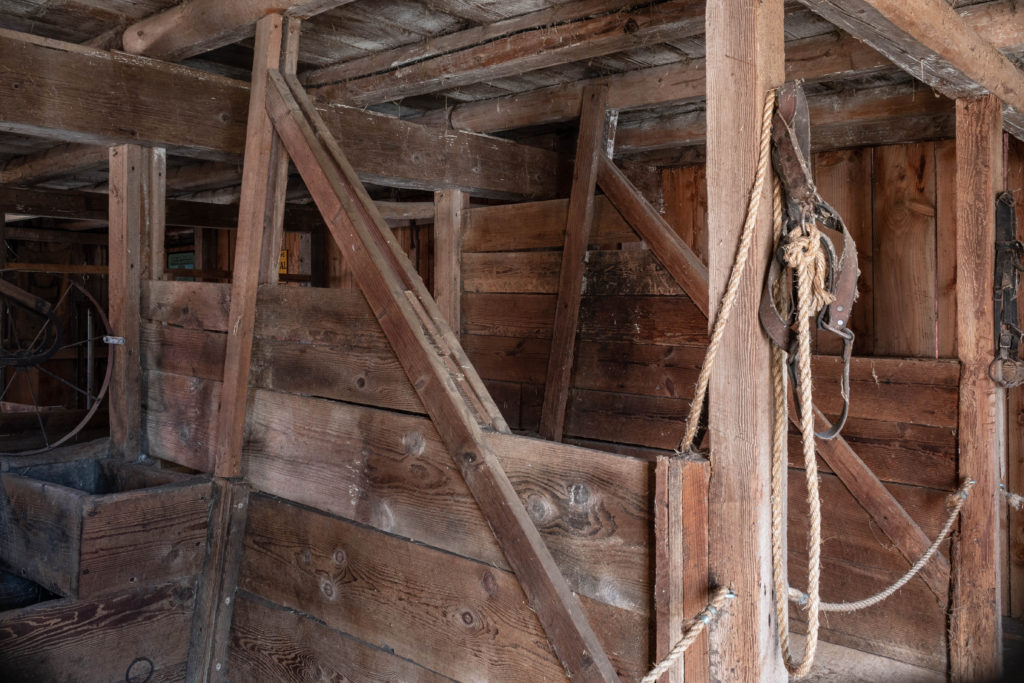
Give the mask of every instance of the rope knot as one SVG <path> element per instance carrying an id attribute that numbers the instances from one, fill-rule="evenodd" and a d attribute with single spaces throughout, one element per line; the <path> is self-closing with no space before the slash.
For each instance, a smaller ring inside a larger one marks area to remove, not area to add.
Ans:
<path id="1" fill-rule="evenodd" d="M 815 223 L 811 222 L 804 225 L 800 231 L 794 230 L 788 235 L 782 247 L 782 257 L 786 265 L 796 272 L 798 278 L 805 277 L 810 278 L 812 297 L 811 310 L 818 311 L 832 303 L 836 297 L 826 288 L 829 274 L 827 257 L 821 243 L 822 237 Z"/>

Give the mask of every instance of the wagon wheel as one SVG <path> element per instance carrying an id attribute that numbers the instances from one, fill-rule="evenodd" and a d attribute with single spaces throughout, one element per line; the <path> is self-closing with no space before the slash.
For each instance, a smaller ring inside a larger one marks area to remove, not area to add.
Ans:
<path id="1" fill-rule="evenodd" d="M 73 280 L 63 280 L 58 288 L 59 296 L 47 302 L 7 282 L 0 289 L 0 455 L 28 455 L 47 451 L 66 443 L 82 431 L 101 407 L 110 381 L 112 364 L 104 338 L 110 336 L 109 324 L 103 309 L 85 287 Z"/>

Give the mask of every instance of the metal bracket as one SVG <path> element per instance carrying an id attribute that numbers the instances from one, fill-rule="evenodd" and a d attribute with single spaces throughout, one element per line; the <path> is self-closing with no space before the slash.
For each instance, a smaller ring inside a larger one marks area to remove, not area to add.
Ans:
<path id="1" fill-rule="evenodd" d="M 993 291 L 994 309 L 996 356 L 989 368 L 989 375 L 995 383 L 1002 387 L 1007 388 L 1024 384 L 1024 362 L 1018 357 L 1020 342 L 1024 335 L 1019 327 L 1018 310 L 1018 293 L 1020 282 L 1020 273 L 1024 268 L 1024 246 L 1016 237 L 1017 226 L 1014 196 L 1008 192 L 1003 192 L 996 197 L 996 230 L 994 287 Z"/>

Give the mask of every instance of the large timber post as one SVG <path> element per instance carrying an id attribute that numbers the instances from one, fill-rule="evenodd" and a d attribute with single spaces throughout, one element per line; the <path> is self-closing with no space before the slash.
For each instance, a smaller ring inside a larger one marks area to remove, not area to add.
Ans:
<path id="1" fill-rule="evenodd" d="M 769 495 L 771 410 L 769 347 L 757 321 L 757 305 L 772 235 L 770 189 L 768 182 L 758 218 L 751 260 L 718 356 L 710 387 L 709 420 L 712 470 L 709 501 L 710 568 L 712 585 L 730 585 L 738 595 L 710 633 L 712 680 L 774 681 L 787 679 L 777 642 L 772 595 Z M 784 79 L 783 0 L 722 0 L 707 4 L 707 173 L 709 224 L 710 321 L 715 318 L 734 258 L 756 170 L 764 93 Z"/>

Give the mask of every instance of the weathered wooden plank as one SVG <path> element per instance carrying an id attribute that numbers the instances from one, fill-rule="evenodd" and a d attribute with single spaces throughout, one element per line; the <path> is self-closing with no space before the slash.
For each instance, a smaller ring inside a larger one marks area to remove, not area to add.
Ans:
<path id="1" fill-rule="evenodd" d="M 1002 604 L 1001 523 L 1005 513 L 999 488 L 1005 448 L 1005 392 L 997 388 L 987 374 L 994 349 L 994 310 L 991 292 L 994 257 L 995 225 L 994 199 L 1003 182 L 1002 117 L 1000 103 L 994 96 L 957 100 L 957 138 L 956 145 L 957 225 L 956 244 L 957 352 L 961 362 L 959 417 L 959 476 L 978 482 L 961 510 L 959 540 L 954 546 L 950 647 L 950 670 L 954 681 L 982 680 L 1001 676 L 1003 664 L 1002 639 Z"/>
<path id="2" fill-rule="evenodd" d="M 165 147 L 176 152 L 223 160 L 240 158 L 244 149 L 249 84 L 185 67 L 118 52 L 107 52 L 4 30 L 0 32 L 0 62 L 4 67 L 0 81 L 0 130 L 45 137 L 56 141 L 102 145 L 134 143 Z M 481 195 L 548 197 L 558 195 L 559 161 L 557 154 L 495 138 L 452 131 L 443 132 L 360 109 L 332 105 L 321 110 L 329 126 L 337 132 L 361 177 L 375 182 L 428 189 L 455 187 Z"/>
<path id="3" fill-rule="evenodd" d="M 138 585 L 157 584 L 196 574 L 203 561 L 202 543 L 206 536 L 211 487 L 208 482 L 177 485 L 160 491 L 144 489 L 102 496 L 93 503 L 85 506 L 82 520 L 81 553 L 77 595 L 84 599 L 113 590 L 126 590 Z"/>
<path id="4" fill-rule="evenodd" d="M 761 681 L 784 680 L 786 674 L 777 644 L 772 596 L 763 587 L 771 584 L 770 522 L 769 515 L 770 421 L 762 408 L 770 404 L 768 343 L 760 332 L 755 313 L 760 292 L 760 277 L 749 273 L 740 289 L 732 323 L 719 350 L 709 390 L 709 428 L 714 466 L 709 491 L 710 578 L 714 584 L 731 586 L 737 595 L 709 635 L 712 678 Z M 711 236 L 709 259 L 709 319 L 714 320 L 733 261 L 746 210 L 744 198 L 748 197 L 757 165 L 764 93 L 784 79 L 783 2 L 771 0 L 757 5 L 731 0 L 707 5 L 708 225 Z M 760 211 L 751 256 L 755 263 L 765 263 L 771 249 L 771 209 L 765 201 Z"/>
<path id="5" fill-rule="evenodd" d="M 143 369 L 220 381 L 223 376 L 225 337 L 223 333 L 169 325 L 143 320 L 141 330 L 141 364 Z"/>
<path id="6" fill-rule="evenodd" d="M 394 353 L 388 346 L 345 346 L 297 343 L 266 337 L 257 337 L 254 342 L 250 385 L 272 390 L 333 399 L 414 413 L 425 414 L 426 410 Z"/>
<path id="7" fill-rule="evenodd" d="M 504 567 L 506 562 L 435 430 L 425 418 L 333 402 L 257 390 L 253 395 L 251 430 L 244 461 L 246 479 L 260 490 L 468 557 Z M 648 466 L 642 462 L 529 439 L 495 437 L 497 450 L 514 486 L 574 590 L 583 595 L 645 614 L 648 608 L 647 501 Z M 339 461 L 339 451 L 352 455 Z"/>
<path id="8" fill-rule="evenodd" d="M 352 76 L 339 84 L 317 87 L 314 92 L 323 99 L 363 106 L 431 92 L 443 88 L 450 88 L 502 78 L 545 67 L 592 58 L 666 39 L 699 34 L 703 26 L 701 5 L 690 0 L 668 0 L 654 5 L 625 8 L 609 8 L 574 22 L 564 22 L 559 25 L 542 25 L 511 34 L 503 38 L 427 56 L 413 63 L 387 67 Z M 329 82 L 337 77 L 328 72 L 319 77 Z"/>
<path id="9" fill-rule="evenodd" d="M 246 597 L 242 593 L 236 600 L 231 635 L 229 670 L 240 679 L 257 680 L 303 680 L 325 676 L 340 680 L 354 680 L 384 683 L 391 681 L 406 681 L 420 683 L 443 683 L 449 679 L 383 649 L 373 647 L 290 610 L 270 606 Z"/>
<path id="10" fill-rule="evenodd" d="M 150 162 L 156 156 L 162 156 L 163 150 L 148 150 L 135 145 L 122 145 L 110 149 L 109 263 L 109 320 L 112 331 L 126 340 L 112 351 L 114 367 L 109 390 L 112 452 L 121 458 L 135 459 L 140 447 L 141 413 L 137 397 L 141 394 L 141 370 L 139 353 L 141 280 L 144 271 L 150 271 L 149 252 L 143 249 L 151 243 L 151 233 L 163 234 L 163 225 L 156 225 L 163 217 L 163 191 L 150 173 Z"/>
<path id="11" fill-rule="evenodd" d="M 568 206 L 568 200 L 559 199 L 540 202 L 475 208 L 470 209 L 463 244 L 463 252 L 500 251 L 515 251 L 563 246 Z M 635 241 L 637 236 L 617 211 L 603 198 L 597 198 L 592 236 L 595 244 Z"/>
<path id="12" fill-rule="evenodd" d="M 607 133 L 606 119 L 607 87 L 597 86 L 586 91 L 581 102 L 580 118 L 572 185 L 567 216 L 549 358 L 541 417 L 541 434 L 546 440 L 561 441 L 565 416 L 565 409 L 573 363 L 584 279 L 585 259 L 594 219 L 594 194 L 596 187 L 599 163 Z"/>
<path id="13" fill-rule="evenodd" d="M 873 146 L 939 138 L 951 136 L 954 128 L 953 102 L 945 98 L 923 94 L 914 88 L 903 86 L 882 86 L 852 92 L 822 94 L 808 98 L 811 126 L 811 150 L 824 151 L 853 147 Z M 705 144 L 706 123 L 704 110 L 698 109 L 691 112 L 674 116 L 638 118 L 621 126 L 616 139 L 616 155 L 631 158 L 644 158 L 644 153 L 683 147 L 699 148 Z"/>
<path id="14" fill-rule="evenodd" d="M 44 485 L 39 481 L 11 474 L 2 474 L 0 480 L 4 493 L 0 501 L 0 523 L 5 532 L 0 537 L 0 554 L 9 568 L 21 576 L 27 577 L 55 594 L 66 596 L 77 595 L 79 577 L 77 569 L 81 545 L 82 513 L 84 493 L 64 486 Z"/>
<path id="15" fill-rule="evenodd" d="M 481 680 L 535 677 L 545 680 L 563 678 L 561 668 L 535 616 L 525 604 L 525 598 L 512 573 L 292 506 L 257 496 L 252 502 L 240 588 L 308 614 L 373 645 L 388 648 L 398 655 L 455 679 Z M 637 651 L 633 631 L 616 631 L 621 624 L 607 621 L 601 636 L 611 651 L 625 654 L 615 663 L 624 676 L 635 678 L 644 664 L 629 657 Z M 451 642 L 461 643 L 461 657 L 451 657 Z M 632 623 L 642 631 L 644 627 L 633 616 Z"/>
<path id="16" fill-rule="evenodd" d="M 488 21 L 464 30 L 439 35 L 393 49 L 371 53 L 364 56 L 308 71 L 301 75 L 300 80 L 309 88 L 396 69 L 404 66 L 511 36 L 533 31 L 536 36 L 537 29 L 577 22 L 583 19 L 621 9 L 620 5 L 614 0 L 586 0 L 562 4 L 497 21 Z"/>
<path id="17" fill-rule="evenodd" d="M 702 262 L 706 264 L 708 251 L 706 170 L 704 165 L 691 165 L 678 168 L 666 168 L 662 170 L 662 183 L 665 205 L 665 219 Z"/>
<path id="18" fill-rule="evenodd" d="M 936 180 L 936 350 L 938 358 L 957 358 L 956 347 L 956 232 L 957 228 L 956 203 L 956 150 L 955 139 L 936 142 L 934 147 Z"/>
<path id="19" fill-rule="evenodd" d="M 454 332 L 459 335 L 461 331 L 462 257 L 462 239 L 466 214 L 469 204 L 469 198 L 467 194 L 458 190 L 446 190 L 435 193 L 434 239 L 434 296 L 445 319 Z"/>
<path id="20" fill-rule="evenodd" d="M 574 389 L 571 393 L 565 432 L 573 437 L 637 445 L 665 450 L 671 450 L 677 447 L 683 435 L 686 416 L 689 409 L 689 401 L 676 399 Z"/>
<path id="21" fill-rule="evenodd" d="M 216 478 L 211 485 L 211 498 L 208 532 L 205 536 L 204 562 L 196 582 L 196 604 L 192 619 L 187 668 L 188 680 L 205 681 L 227 681 L 229 659 L 230 633 L 235 604 L 235 596 L 242 557 L 244 536 L 248 517 L 250 488 L 247 484 Z"/>
<path id="22" fill-rule="evenodd" d="M 462 266 L 464 291 L 474 293 L 499 293 L 552 294 L 557 292 L 560 253 L 551 251 L 513 251 L 509 252 L 477 252 L 464 254 Z M 649 250 L 629 251 L 617 250 L 587 251 L 584 274 L 585 284 L 584 293 L 590 295 L 654 295 L 677 296 L 685 292 L 665 270 Z"/>
<path id="23" fill-rule="evenodd" d="M 682 636 L 688 621 L 708 604 L 708 583 L 707 490 L 710 468 L 707 460 L 678 458 L 665 456 L 657 461 L 655 473 L 655 591 L 656 649 L 658 659 L 665 657 Z M 707 636 L 703 633 L 688 650 L 682 662 L 660 679 L 665 683 L 675 683 L 686 680 L 691 683 L 709 680 Z"/>
<path id="24" fill-rule="evenodd" d="M 223 378 L 217 422 L 219 429 L 213 456 L 216 474 L 221 477 L 237 477 L 241 471 L 241 457 L 258 285 L 265 283 L 276 284 L 283 225 L 283 207 L 286 190 L 288 159 L 266 110 L 269 69 L 295 72 L 299 25 L 293 20 L 286 21 L 278 14 L 270 14 L 260 20 L 257 26 L 240 205 L 238 235 L 235 246 Z"/>
<path id="25" fill-rule="evenodd" d="M 936 351 L 935 322 L 935 178 L 933 144 L 913 144 L 874 149 L 874 240 L 872 265 L 873 271 L 874 353 L 882 355 L 935 357 Z"/>
<path id="26" fill-rule="evenodd" d="M 221 382 L 170 374 L 149 370 L 144 375 L 144 399 L 145 403 L 142 446 L 147 454 L 203 472 L 213 472 L 212 454 L 217 431 L 216 418 Z"/>
<path id="27" fill-rule="evenodd" d="M 157 281 L 143 281 L 141 285 L 141 317 L 144 319 L 192 329 L 226 332 L 230 297 L 230 284 Z"/>
<path id="28" fill-rule="evenodd" d="M 980 36 L 947 3 L 935 0 L 918 3 L 912 8 L 897 0 L 855 0 L 851 2 L 836 2 L 832 0 L 800 0 L 803 4 L 840 28 L 870 45 L 905 71 L 951 98 L 975 96 L 987 91 L 996 95 L 1011 110 L 1008 118 L 1015 135 L 1020 135 L 1021 120 L 1019 112 L 1024 112 L 1024 74 L 990 42 Z M 1011 17 L 1017 27 L 1021 25 L 1020 17 Z"/>
<path id="29" fill-rule="evenodd" d="M 294 0 L 283 3 L 279 0 L 188 0 L 156 14 L 150 15 L 128 26 L 124 31 L 122 41 L 127 52 L 169 61 L 177 61 L 221 47 L 252 36 L 257 22 L 265 15 L 273 12 L 306 18 L 345 4 L 352 0 Z"/>
<path id="30" fill-rule="evenodd" d="M 709 278 L 707 268 L 687 245 L 631 184 L 624 174 L 608 158 L 601 158 L 598 182 L 612 203 L 647 244 L 665 268 L 680 285 L 697 308 L 706 316 L 709 310 L 707 283 Z"/>
<path id="31" fill-rule="evenodd" d="M 645 343 L 664 345 L 698 345 L 707 341 L 707 336 L 702 329 L 703 316 L 697 307 L 687 300 L 653 296 L 587 296 L 583 298 L 579 333 L 582 340 Z M 549 295 L 483 294 L 465 294 L 463 311 L 465 334 L 550 338 L 554 307 L 554 297 Z"/>
<path id="32" fill-rule="evenodd" d="M 819 633 L 823 640 L 870 652 L 937 671 L 938 681 L 946 674 L 945 609 L 934 602 L 934 596 L 918 582 L 912 581 L 887 603 L 885 607 L 845 614 L 828 614 Z M 852 601 L 877 593 L 899 579 L 904 570 L 884 571 L 822 558 L 823 600 L 836 601 Z M 791 580 L 798 586 L 806 586 L 806 557 L 792 550 L 788 558 Z M 795 632 L 805 631 L 804 611 L 792 610 L 790 623 Z M 835 581 L 829 577 L 842 577 Z"/>
<path id="33" fill-rule="evenodd" d="M 1007 433 L 1007 462 L 1006 485 L 1008 490 L 1016 492 L 1024 490 L 1024 388 L 1019 387 L 1007 390 L 1007 415 L 1006 419 Z M 1009 608 L 1003 613 L 1018 619 L 1024 616 L 1024 511 L 1018 511 L 1010 507 L 1008 511 L 1007 533 L 1008 537 L 1007 562 Z M 1024 143 L 1011 137 L 1007 142 L 1005 175 L 1006 179 L 1005 191 L 1013 192 L 1019 206 L 1024 200 L 1024 157 Z M 1018 212 L 1016 234 L 1018 239 L 1024 238 L 1021 225 L 1024 220 L 1024 212 Z M 1018 299 L 1018 319 L 1024 319 L 1024 301 Z"/>
<path id="34" fill-rule="evenodd" d="M 125 679 L 130 669 L 132 677 L 144 676 L 148 668 L 142 663 L 130 666 L 140 656 L 152 661 L 154 681 L 182 680 L 188 641 L 188 627 L 194 596 L 191 581 L 181 581 L 150 589 L 121 592 L 90 601 L 61 600 L 0 613 L 0 667 L 6 679 L 14 681 L 73 680 L 85 683 L 102 683 Z"/>

